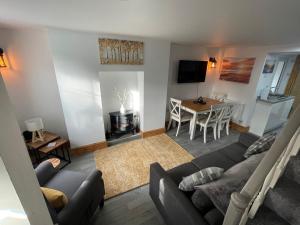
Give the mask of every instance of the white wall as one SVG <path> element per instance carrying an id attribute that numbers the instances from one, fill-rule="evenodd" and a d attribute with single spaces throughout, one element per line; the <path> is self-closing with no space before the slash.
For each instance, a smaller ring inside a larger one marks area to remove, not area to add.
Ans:
<path id="1" fill-rule="evenodd" d="M 35 174 L 22 136 L 8 96 L 4 82 L 0 72 L 0 100 L 1 104 L 0 111 L 0 122 L 1 126 L 0 133 L 0 144 L 1 142 L 0 154 L 10 178 L 26 213 L 31 225 L 50 225 L 52 222 L 46 205 L 44 200 Z M 1 184 L 1 193 L 4 193 L 3 187 Z M 2 201 L 5 199 L 1 198 L 1 208 L 3 208 Z M 27 224 L 25 220 L 23 224 Z M 5 194 L 9 194 L 7 191 Z M 3 221 L 0 221 L 1 225 Z"/>
<path id="2" fill-rule="evenodd" d="M 293 68 L 296 60 L 297 55 L 293 55 L 291 56 L 287 56 L 285 59 L 285 63 L 283 71 L 279 81 L 278 91 L 276 91 L 280 94 L 284 94 L 285 90 L 286 87 L 288 82 Z"/>
<path id="3" fill-rule="evenodd" d="M 194 46 L 184 46 L 172 44 L 170 59 L 170 70 L 168 92 L 168 97 L 174 96 L 182 99 L 193 98 L 197 98 L 197 87 L 198 89 L 198 96 L 210 96 L 212 92 L 227 93 L 229 99 L 245 105 L 244 109 L 241 116 L 237 122 L 242 125 L 247 126 L 249 125 L 255 108 L 256 98 L 263 87 L 260 82 L 261 78 L 263 81 L 264 77 L 261 75 L 266 58 L 269 53 L 280 52 L 298 52 L 300 48 L 300 45 L 280 46 L 265 46 L 243 47 L 229 47 L 221 49 L 217 49 Z M 177 70 L 178 60 L 185 59 L 208 60 L 212 55 L 218 59 L 217 68 L 208 70 L 206 82 L 197 84 L 177 84 Z M 221 66 L 222 57 L 255 57 L 256 59 L 252 72 L 249 84 L 245 84 L 220 80 L 219 77 Z"/>
<path id="4" fill-rule="evenodd" d="M 161 40 L 145 39 L 125 36 L 108 35 L 93 33 L 77 32 L 54 29 L 50 29 L 49 33 L 50 47 L 52 51 L 55 69 L 64 111 L 69 137 L 74 146 L 79 146 L 93 143 L 105 140 L 103 114 L 101 102 L 99 79 L 99 72 L 108 71 L 144 71 L 144 106 L 143 119 L 141 126 L 146 131 L 163 127 L 165 122 L 165 112 L 170 49 L 170 42 Z M 140 40 L 144 41 L 144 65 L 100 65 L 99 54 L 98 38 L 102 37 L 135 40 Z"/>
<path id="5" fill-rule="evenodd" d="M 283 61 L 285 62 L 280 79 L 278 83 L 279 90 L 278 88 L 277 93 L 284 94 L 285 89 L 288 81 L 297 56 L 296 54 L 280 53 L 273 53 L 267 55 L 266 59 L 271 59 L 275 60 L 275 67 L 273 71 L 273 73 L 261 74 L 257 88 L 257 96 L 260 96 L 261 91 L 266 87 L 271 87 L 277 67 L 277 65 L 279 61 Z"/>
<path id="6" fill-rule="evenodd" d="M 100 72 L 100 86 L 102 103 L 104 123 L 106 130 L 110 130 L 110 121 L 109 112 L 120 111 L 120 103 L 115 91 L 118 91 L 122 97 L 125 89 L 129 94 L 126 103 L 125 108 L 128 110 L 132 110 L 139 115 L 140 107 L 140 96 L 138 84 L 138 77 L 139 73 L 144 73 L 142 72 L 130 71 L 126 72 L 118 71 L 113 72 Z"/>
<path id="7" fill-rule="evenodd" d="M 204 83 L 177 83 L 178 71 L 178 64 L 179 60 L 199 60 L 208 61 L 209 57 L 212 56 L 217 57 L 218 60 L 219 49 L 214 50 L 209 48 L 201 47 L 193 45 L 185 45 L 171 44 L 170 63 L 169 69 L 168 90 L 168 98 L 173 97 L 183 99 L 194 99 L 200 96 L 211 96 L 211 88 L 213 85 L 215 79 L 215 75 L 216 69 L 212 69 L 208 67 L 207 73 L 206 75 L 206 79 Z"/>
<path id="8" fill-rule="evenodd" d="M 21 128 L 23 131 L 25 129 L 24 120 L 34 117 L 42 117 L 44 122 L 45 128 L 50 131 L 57 133 L 65 137 L 68 137 L 61 103 L 58 88 L 51 56 L 48 44 L 48 39 L 46 30 L 40 29 L 0 29 L 0 45 L 5 51 L 6 56 L 9 62 L 9 68 L 3 69 L 2 72 L 9 95 L 13 104 L 18 121 Z"/>
<path id="9" fill-rule="evenodd" d="M 0 196 L 1 201 L 0 202 L 0 222 L 1 224 L 10 225 L 30 225 L 27 216 L 19 199 L 16 192 L 14 187 L 9 177 L 9 175 L 7 171 L 3 162 L 2 158 L 0 156 L 0 185 L 1 189 Z"/>

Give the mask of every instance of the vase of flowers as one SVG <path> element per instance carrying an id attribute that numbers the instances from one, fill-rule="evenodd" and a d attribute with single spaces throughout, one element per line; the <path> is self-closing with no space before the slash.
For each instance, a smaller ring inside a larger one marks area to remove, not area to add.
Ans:
<path id="1" fill-rule="evenodd" d="M 120 90 L 119 92 L 115 87 L 115 92 L 120 104 L 120 113 L 122 114 L 126 113 L 126 107 L 127 101 L 129 94 L 129 93 L 126 88 L 124 89 L 123 94 Z"/>

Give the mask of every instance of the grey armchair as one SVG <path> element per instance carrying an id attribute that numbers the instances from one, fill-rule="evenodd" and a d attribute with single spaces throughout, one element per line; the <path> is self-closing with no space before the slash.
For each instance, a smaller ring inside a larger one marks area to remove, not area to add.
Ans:
<path id="1" fill-rule="evenodd" d="M 62 191 L 68 198 L 68 204 L 64 208 L 59 211 L 57 211 L 49 205 L 45 198 L 53 223 L 57 223 L 60 225 L 88 225 L 90 219 L 98 207 L 102 208 L 104 204 L 104 193 L 105 195 L 104 183 L 102 177 L 102 173 L 98 170 L 93 171 L 90 175 L 87 176 L 83 173 L 66 170 L 56 171 L 50 162 L 44 160 L 35 170 L 40 186 L 51 188 Z"/>

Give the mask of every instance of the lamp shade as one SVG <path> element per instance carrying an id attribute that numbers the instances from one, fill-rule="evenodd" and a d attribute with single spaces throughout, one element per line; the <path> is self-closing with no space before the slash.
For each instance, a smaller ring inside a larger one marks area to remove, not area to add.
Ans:
<path id="1" fill-rule="evenodd" d="M 31 132 L 33 132 L 44 129 L 44 125 L 42 119 L 40 118 L 33 118 L 25 121 L 26 129 Z"/>

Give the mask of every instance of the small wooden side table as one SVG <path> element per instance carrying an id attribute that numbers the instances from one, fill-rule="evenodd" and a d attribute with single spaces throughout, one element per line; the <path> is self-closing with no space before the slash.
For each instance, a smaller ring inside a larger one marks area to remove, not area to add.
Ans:
<path id="1" fill-rule="evenodd" d="M 56 144 L 53 146 L 49 146 L 47 145 L 42 147 L 37 150 L 40 152 L 47 156 L 45 157 L 53 156 L 65 162 L 65 164 L 59 167 L 62 168 L 71 163 L 71 160 L 69 151 L 70 145 L 68 140 L 61 138 L 55 140 L 52 142 Z M 50 143 L 52 143 L 51 141 Z M 59 154 L 60 153 L 62 154 Z"/>
<path id="2" fill-rule="evenodd" d="M 26 144 L 29 150 L 33 152 L 35 159 L 35 163 L 33 164 L 39 164 L 46 156 L 46 158 L 50 159 L 49 155 L 50 156 L 53 156 L 58 159 L 65 162 L 65 164 L 59 167 L 62 168 L 71 163 L 70 152 L 69 153 L 70 145 L 70 144 L 68 140 L 62 138 L 61 139 L 59 135 L 46 131 L 44 131 L 43 135 L 44 141 L 38 141 L 34 143 L 30 142 L 27 142 Z M 54 142 L 55 142 L 55 145 L 50 147 L 48 144 Z M 45 157 L 42 157 L 41 154 L 45 156 Z"/>
<path id="3" fill-rule="evenodd" d="M 32 152 L 35 158 L 35 164 L 39 164 L 41 161 L 41 157 L 38 150 L 39 149 L 44 146 L 50 144 L 48 143 L 55 141 L 53 140 L 59 139 L 59 135 L 46 131 L 44 131 L 43 134 L 44 141 L 40 141 L 34 142 L 34 143 L 30 141 L 26 143 L 27 146 L 29 150 L 30 151 Z"/>

